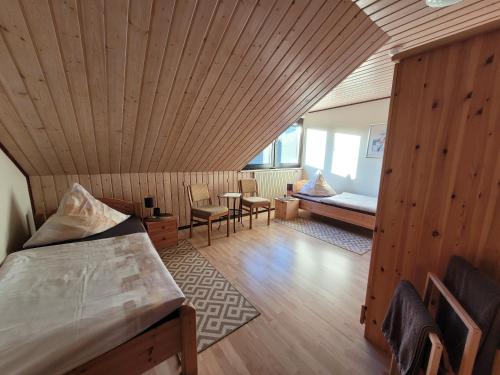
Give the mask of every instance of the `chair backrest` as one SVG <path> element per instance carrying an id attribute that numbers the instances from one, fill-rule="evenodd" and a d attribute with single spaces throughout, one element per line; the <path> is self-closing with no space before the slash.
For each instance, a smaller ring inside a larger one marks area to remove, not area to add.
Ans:
<path id="1" fill-rule="evenodd" d="M 207 200 L 211 203 L 211 199 L 209 191 L 208 184 L 193 184 L 188 186 L 188 194 L 190 205 L 192 208 L 194 202 L 203 201 L 203 200 Z"/>
<path id="2" fill-rule="evenodd" d="M 240 180 L 239 181 L 239 189 L 240 193 L 245 194 L 254 194 L 258 195 L 258 187 L 256 179 L 242 179 Z"/>

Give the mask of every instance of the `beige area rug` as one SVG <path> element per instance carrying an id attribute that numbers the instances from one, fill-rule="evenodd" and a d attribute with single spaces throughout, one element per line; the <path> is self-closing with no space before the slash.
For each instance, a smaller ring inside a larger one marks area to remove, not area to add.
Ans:
<path id="1" fill-rule="evenodd" d="M 371 250 L 372 242 L 372 231 L 363 228 L 359 228 L 327 218 L 323 218 L 311 215 L 310 217 L 299 217 L 291 220 L 273 219 L 277 222 L 308 235 L 355 253 L 361 255 Z"/>
<path id="2" fill-rule="evenodd" d="M 211 265 L 205 257 L 187 240 L 181 240 L 177 247 L 160 250 L 159 254 L 168 269 L 188 300 L 196 307 L 197 323 L 197 344 L 198 352 L 202 351 L 255 318 L 260 314 L 254 306 L 235 288 L 229 282 L 215 267 Z"/>

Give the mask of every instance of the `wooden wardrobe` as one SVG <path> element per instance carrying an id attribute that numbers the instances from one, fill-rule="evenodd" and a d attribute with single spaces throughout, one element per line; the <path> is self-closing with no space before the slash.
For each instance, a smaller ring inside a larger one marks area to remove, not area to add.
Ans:
<path id="1" fill-rule="evenodd" d="M 431 271 L 443 276 L 450 257 L 455 254 L 461 255 L 492 277 L 500 281 L 500 23 L 496 22 L 397 55 L 389 118 L 386 149 L 384 160 L 366 301 L 365 322 L 365 336 L 378 347 L 386 347 L 380 328 L 396 283 L 402 279 L 410 280 L 422 293 L 427 272 Z"/>

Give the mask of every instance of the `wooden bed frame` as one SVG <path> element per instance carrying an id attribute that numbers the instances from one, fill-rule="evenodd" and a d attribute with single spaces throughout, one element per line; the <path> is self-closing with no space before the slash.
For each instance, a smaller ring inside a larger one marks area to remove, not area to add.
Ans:
<path id="1" fill-rule="evenodd" d="M 375 215 L 339 207 L 317 202 L 307 200 L 299 198 L 299 208 L 323 216 L 331 218 L 366 228 L 374 230 L 375 226 Z"/>
<path id="2" fill-rule="evenodd" d="M 299 208 L 323 216 L 366 228 L 371 230 L 375 230 L 375 214 L 367 213 L 349 209 L 308 200 L 299 197 Z M 292 193 L 298 193 L 303 186 L 309 181 L 307 180 L 299 180 L 294 183 Z"/>
<path id="3" fill-rule="evenodd" d="M 190 303 L 185 303 L 170 315 L 135 337 L 115 348 L 87 362 L 68 372 L 68 374 L 88 374 L 95 375 L 115 373 L 122 374 L 140 374 L 154 367 L 174 355 L 181 354 L 181 369 L 183 375 L 197 375 L 196 312 Z M 96 198 L 107 205 L 125 214 L 135 215 L 134 205 L 132 202 L 111 198 Z M 40 220 L 44 220 L 44 215 L 38 215 Z"/>

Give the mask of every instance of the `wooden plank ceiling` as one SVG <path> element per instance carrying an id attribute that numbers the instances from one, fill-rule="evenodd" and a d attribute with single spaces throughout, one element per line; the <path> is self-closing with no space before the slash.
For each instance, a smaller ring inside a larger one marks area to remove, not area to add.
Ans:
<path id="1" fill-rule="evenodd" d="M 386 42 L 388 38 L 353 2 L 338 0 L 223 0 L 18 0 L 3 0 L 0 15 L 0 137 L 2 143 L 30 175 L 44 175 L 174 171 L 236 170 L 241 168 L 257 153 Z"/>
<path id="2" fill-rule="evenodd" d="M 433 8 L 427 7 L 424 0 L 357 0 L 356 4 L 383 30 L 390 36 L 390 40 L 320 101 L 310 109 L 313 111 L 346 105 L 390 96 L 391 92 L 394 65 L 388 52 L 396 46 L 402 51 L 463 31 L 500 18 L 500 0 L 465 0 L 455 5 L 444 8 Z"/>

